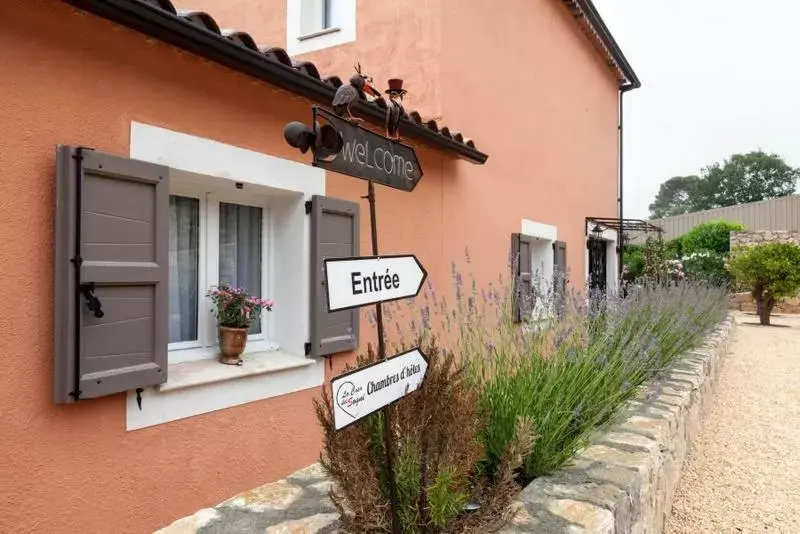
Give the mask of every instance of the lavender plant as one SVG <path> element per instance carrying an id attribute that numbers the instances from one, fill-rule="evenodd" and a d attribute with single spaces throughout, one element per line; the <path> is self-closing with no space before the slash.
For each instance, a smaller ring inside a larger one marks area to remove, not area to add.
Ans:
<path id="1" fill-rule="evenodd" d="M 697 282 L 655 283 L 629 288 L 626 298 L 593 294 L 564 283 L 566 272 L 546 281 L 536 275 L 527 293 L 518 291 L 523 285 L 501 275 L 480 285 L 470 271 L 471 260 L 467 251 L 465 273 L 454 262 L 450 268 L 451 286 L 439 289 L 430 279 L 420 297 L 383 305 L 388 347 L 394 353 L 411 346 L 422 346 L 431 360 L 424 388 L 393 407 L 392 430 L 397 442 L 395 473 L 404 532 L 485 532 L 508 519 L 510 502 L 521 484 L 559 468 L 587 443 L 592 434 L 615 417 L 621 406 L 678 356 L 701 343 L 704 335 L 725 316 L 727 300 L 723 289 Z M 341 432 L 334 432 L 329 397 L 325 392 L 316 412 L 326 437 L 323 464 L 338 484 L 332 498 L 350 531 L 387 531 L 389 523 L 387 479 L 383 471 L 382 414 L 377 413 Z M 526 299 L 531 309 L 516 321 L 514 308 Z M 371 349 L 358 365 L 375 361 Z M 466 512 L 466 503 L 480 504 L 477 512 Z M 366 317 L 374 324 L 373 312 Z"/>
<path id="2" fill-rule="evenodd" d="M 480 391 L 480 412 L 489 421 L 482 433 L 486 453 L 480 464 L 488 473 L 495 469 L 513 434 L 520 417 L 534 421 L 538 438 L 523 465 L 526 479 L 549 473 L 569 460 L 586 442 L 593 432 L 612 419 L 624 402 L 637 394 L 643 386 L 681 354 L 699 344 L 704 336 L 726 313 L 726 295 L 723 289 L 700 282 L 649 283 L 629 289 L 627 297 L 595 295 L 581 287 L 564 288 L 561 277 L 557 275 L 552 281 L 535 280 L 532 311 L 521 324 L 514 320 L 513 308 L 520 296 L 514 292 L 519 285 L 501 276 L 479 289 L 466 261 L 466 275 L 454 263 L 451 267 L 453 303 L 429 284 L 414 324 L 424 324 L 423 336 L 432 331 L 443 331 L 442 343 L 458 355 L 474 387 Z M 407 302 L 407 310 L 393 310 L 396 321 L 415 306 Z M 402 339 L 402 326 L 397 331 Z"/>

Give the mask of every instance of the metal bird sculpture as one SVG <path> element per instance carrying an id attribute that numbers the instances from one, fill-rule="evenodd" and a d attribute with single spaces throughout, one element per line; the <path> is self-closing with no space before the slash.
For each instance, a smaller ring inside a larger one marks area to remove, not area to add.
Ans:
<path id="1" fill-rule="evenodd" d="M 401 117 L 405 114 L 402 104 L 403 98 L 407 91 L 402 88 L 403 83 L 403 79 L 388 79 L 389 88 L 385 92 L 389 95 L 389 99 L 386 110 L 386 137 L 395 140 L 399 140 L 399 129 Z"/>
<path id="2" fill-rule="evenodd" d="M 339 116 L 353 122 L 357 121 L 360 122 L 364 120 L 353 116 L 350 109 L 351 105 L 359 100 L 364 91 L 375 97 L 380 96 L 378 91 L 371 85 L 372 79 L 361 72 L 361 66 L 359 62 L 356 68 L 356 74 L 352 75 L 348 84 L 344 84 L 337 89 L 332 103 L 333 111 Z"/>

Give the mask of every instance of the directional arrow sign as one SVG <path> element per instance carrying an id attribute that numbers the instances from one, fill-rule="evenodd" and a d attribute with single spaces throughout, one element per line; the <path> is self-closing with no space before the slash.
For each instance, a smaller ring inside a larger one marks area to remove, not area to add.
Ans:
<path id="1" fill-rule="evenodd" d="M 333 396 L 334 420 L 335 430 L 339 430 L 398 400 L 420 388 L 427 372 L 428 364 L 427 357 L 416 347 L 409 351 L 344 374 L 331 381 L 331 391 Z"/>
<path id="2" fill-rule="evenodd" d="M 394 256 L 383 256 L 348 258 L 333 258 L 324 260 L 324 265 L 327 283 L 328 311 L 332 312 L 382 302 L 387 302 L 417 295 L 428 274 L 414 255 L 396 255 Z"/>

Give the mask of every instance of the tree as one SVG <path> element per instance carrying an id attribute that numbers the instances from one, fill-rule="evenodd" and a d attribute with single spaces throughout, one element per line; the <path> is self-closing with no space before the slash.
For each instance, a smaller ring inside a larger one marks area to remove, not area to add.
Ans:
<path id="1" fill-rule="evenodd" d="M 738 285 L 749 288 L 757 306 L 757 311 L 762 325 L 769 325 L 771 312 L 777 302 L 782 298 L 794 296 L 800 289 L 800 246 L 789 243 L 769 243 L 752 246 L 739 246 L 732 251 L 729 268 Z"/>
<path id="2" fill-rule="evenodd" d="M 791 167 L 778 154 L 769 154 L 759 150 L 743 154 L 735 154 L 721 163 L 715 163 L 702 169 L 701 176 L 679 176 L 671 178 L 662 184 L 654 201 L 649 207 L 652 218 L 660 218 L 709 209 L 741 204 L 790 195 L 795 192 L 797 179 L 800 179 L 800 169 Z"/>
<path id="3" fill-rule="evenodd" d="M 669 179 L 661 185 L 654 201 L 649 206 L 651 217 L 656 219 L 688 213 L 694 210 L 694 203 L 697 197 L 696 191 L 700 182 L 700 177 L 693 175 L 689 176 L 677 176 Z"/>
<path id="4" fill-rule="evenodd" d="M 716 163 L 703 169 L 703 177 L 700 182 L 696 205 L 700 210 L 741 204 L 789 195 L 795 193 L 796 183 L 800 175 L 800 169 L 791 168 L 778 154 L 768 154 L 762 151 L 754 151 L 746 154 L 736 154 L 722 164 Z"/>

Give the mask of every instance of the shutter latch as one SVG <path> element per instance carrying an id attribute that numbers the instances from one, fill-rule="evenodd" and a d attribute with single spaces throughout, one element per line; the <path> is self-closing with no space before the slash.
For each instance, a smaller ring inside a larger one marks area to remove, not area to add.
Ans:
<path id="1" fill-rule="evenodd" d="M 93 312 L 96 318 L 102 318 L 104 314 L 101 301 L 94 295 L 95 287 L 93 281 L 85 284 L 81 284 L 80 288 L 81 292 L 86 300 L 86 303 L 89 310 Z"/>
<path id="2" fill-rule="evenodd" d="M 143 388 L 137 388 L 136 391 L 136 399 L 139 410 L 141 411 L 142 407 L 142 397 L 141 395 L 143 391 Z"/>

